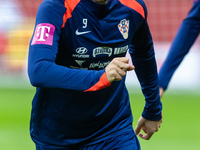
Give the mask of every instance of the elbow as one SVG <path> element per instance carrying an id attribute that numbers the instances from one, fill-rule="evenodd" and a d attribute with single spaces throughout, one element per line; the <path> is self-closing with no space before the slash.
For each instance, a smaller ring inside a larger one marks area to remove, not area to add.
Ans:
<path id="1" fill-rule="evenodd" d="M 35 87 L 38 87 L 39 85 L 39 83 L 37 82 L 38 81 L 33 78 L 31 78 L 29 77 L 30 84 Z"/>
<path id="2" fill-rule="evenodd" d="M 49 72 L 53 72 L 48 68 L 51 68 L 52 63 L 48 60 L 42 59 L 41 60 L 37 60 L 33 61 L 34 60 L 29 60 L 28 67 L 28 74 L 29 80 L 32 86 L 37 87 L 44 87 L 48 85 L 50 79 L 49 79 L 50 77 Z"/>
<path id="3" fill-rule="evenodd" d="M 40 76 L 32 70 L 30 69 L 28 69 L 28 74 L 29 80 L 31 85 L 35 87 L 38 87 L 42 85 L 42 81 Z"/>
<path id="4" fill-rule="evenodd" d="M 29 80 L 31 85 L 35 87 L 38 87 L 40 84 L 38 79 L 35 75 L 28 73 Z"/>

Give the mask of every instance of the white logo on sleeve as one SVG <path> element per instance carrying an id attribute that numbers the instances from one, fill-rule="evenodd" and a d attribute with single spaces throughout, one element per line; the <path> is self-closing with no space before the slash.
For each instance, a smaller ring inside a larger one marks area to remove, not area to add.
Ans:
<path id="1" fill-rule="evenodd" d="M 47 41 L 44 39 L 49 37 L 50 27 L 46 26 L 41 26 L 37 28 L 37 37 L 38 37 L 40 38 L 36 41 Z M 47 29 L 47 31 L 45 34 L 45 29 Z"/>
<path id="2" fill-rule="evenodd" d="M 51 24 L 47 23 L 43 23 L 38 25 L 37 25 L 31 45 L 40 44 L 52 45 L 53 43 L 53 37 L 55 29 L 55 26 Z"/>

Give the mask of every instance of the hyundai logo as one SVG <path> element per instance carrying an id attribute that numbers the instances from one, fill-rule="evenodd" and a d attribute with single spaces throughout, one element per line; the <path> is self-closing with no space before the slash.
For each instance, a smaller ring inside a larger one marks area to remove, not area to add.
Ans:
<path id="1" fill-rule="evenodd" d="M 76 49 L 76 52 L 79 54 L 86 54 L 88 50 L 84 47 L 80 47 Z"/>

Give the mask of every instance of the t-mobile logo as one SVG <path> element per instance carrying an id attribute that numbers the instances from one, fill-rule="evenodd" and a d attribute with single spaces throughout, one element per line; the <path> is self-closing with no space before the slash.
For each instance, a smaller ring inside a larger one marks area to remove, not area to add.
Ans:
<path id="1" fill-rule="evenodd" d="M 42 23 L 42 24 L 37 25 L 31 45 L 40 44 L 52 45 L 53 43 L 53 37 L 55 29 L 55 26 L 51 24 L 46 23 Z"/>
<path id="2" fill-rule="evenodd" d="M 46 26 L 41 26 L 37 28 L 37 37 L 38 37 L 40 38 L 36 41 L 46 41 L 45 38 L 49 37 L 50 27 Z M 45 32 L 45 28 L 46 30 L 48 32 Z"/>

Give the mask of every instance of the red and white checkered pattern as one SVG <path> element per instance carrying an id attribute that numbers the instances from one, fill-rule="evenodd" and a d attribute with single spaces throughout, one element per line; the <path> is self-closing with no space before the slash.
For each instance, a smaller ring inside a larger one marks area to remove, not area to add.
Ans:
<path id="1" fill-rule="evenodd" d="M 122 23 L 120 21 L 120 24 L 118 26 L 119 29 L 122 34 L 124 33 Z M 129 27 L 129 21 L 126 20 L 125 23 L 126 30 L 128 31 Z"/>

